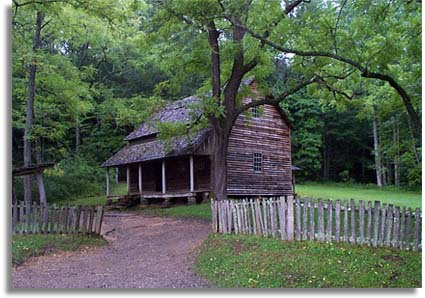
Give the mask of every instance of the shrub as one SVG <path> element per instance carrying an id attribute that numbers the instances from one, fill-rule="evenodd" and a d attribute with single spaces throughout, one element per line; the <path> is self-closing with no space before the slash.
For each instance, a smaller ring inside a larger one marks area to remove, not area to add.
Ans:
<path id="1" fill-rule="evenodd" d="M 77 156 L 70 156 L 67 158 L 62 160 L 52 168 L 44 170 L 44 181 L 46 192 L 47 200 L 51 203 L 55 201 L 66 199 L 73 197 L 97 195 L 103 192 L 104 174 L 103 169 L 97 164 L 86 160 Z M 23 190 L 22 179 L 17 179 L 16 191 L 18 199 L 23 199 Z M 38 198 L 38 191 L 34 182 L 32 188 L 33 198 Z"/>

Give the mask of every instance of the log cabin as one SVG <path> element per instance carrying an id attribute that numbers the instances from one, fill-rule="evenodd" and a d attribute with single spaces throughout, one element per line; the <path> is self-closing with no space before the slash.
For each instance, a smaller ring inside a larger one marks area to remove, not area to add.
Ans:
<path id="1" fill-rule="evenodd" d="M 189 123 L 200 116 L 200 98 L 192 96 L 171 103 L 152 115 L 149 120 L 142 124 L 125 138 L 128 144 L 102 164 L 109 172 L 110 168 L 119 168 L 124 172 L 127 185 L 127 196 L 139 200 L 141 204 L 160 202 L 165 205 L 180 200 L 192 204 L 209 198 L 211 167 L 210 160 L 210 127 L 205 128 L 193 135 L 174 137 L 169 140 L 164 140 L 159 137 L 158 122 L 176 122 Z M 289 195 L 293 193 L 291 159 L 290 123 L 284 111 L 277 105 L 265 105 L 260 107 L 254 107 L 238 117 L 230 134 L 227 159 L 227 169 L 228 195 L 234 197 L 271 196 Z M 243 85 L 251 89 L 250 96 L 242 99 L 244 103 L 262 98 L 253 79 L 243 80 Z M 106 194 L 108 198 L 114 198 L 110 194 L 109 173 L 106 174 Z"/>

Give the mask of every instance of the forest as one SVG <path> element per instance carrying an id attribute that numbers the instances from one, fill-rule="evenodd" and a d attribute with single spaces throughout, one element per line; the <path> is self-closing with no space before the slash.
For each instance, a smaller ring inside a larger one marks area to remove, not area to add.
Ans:
<path id="1" fill-rule="evenodd" d="M 207 116 L 194 130 L 209 121 L 220 126 L 231 113 L 228 99 L 237 102 L 241 78 L 254 77 L 263 92 L 277 100 L 292 122 L 292 164 L 300 168 L 296 173 L 297 181 L 328 181 L 372 184 L 413 189 L 421 188 L 421 114 L 421 1 L 367 0 L 304 1 L 230 0 L 47 0 L 43 1 L 12 0 L 12 168 L 49 163 L 55 164 L 44 172 L 44 181 L 49 201 L 104 193 L 105 170 L 100 165 L 125 144 L 124 137 L 165 103 L 188 96 L 206 94 L 212 91 L 212 96 L 203 100 L 203 107 Z M 32 189 L 32 196 L 37 197 L 34 178 L 17 179 L 17 197 L 22 200 L 25 189 Z M 161 134 L 165 136 L 181 133 L 179 128 L 164 126 Z"/>

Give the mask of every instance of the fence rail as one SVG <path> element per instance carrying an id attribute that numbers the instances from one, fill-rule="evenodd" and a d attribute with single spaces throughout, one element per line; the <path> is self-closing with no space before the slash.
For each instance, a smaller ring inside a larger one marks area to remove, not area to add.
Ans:
<path id="1" fill-rule="evenodd" d="M 42 234 L 49 233 L 72 234 L 80 233 L 83 234 L 100 234 L 104 212 L 104 207 L 100 206 L 96 207 L 92 206 L 55 206 L 57 205 L 48 206 L 38 205 L 35 203 L 31 205 L 24 202 L 20 202 L 12 205 L 12 234 Z"/>
<path id="2" fill-rule="evenodd" d="M 283 240 L 310 240 L 334 242 L 346 242 L 354 244 L 364 244 L 375 247 L 391 247 L 400 249 L 417 251 L 421 249 L 421 232 L 422 220 L 421 211 L 418 207 L 414 212 L 411 208 L 396 207 L 392 205 L 382 204 L 378 201 L 372 202 L 359 201 L 357 206 L 353 200 L 335 201 L 330 200 L 326 201 L 303 198 L 288 196 L 287 197 L 213 201 L 211 203 L 213 231 L 220 233 L 250 234 L 259 236 L 279 238 Z"/>

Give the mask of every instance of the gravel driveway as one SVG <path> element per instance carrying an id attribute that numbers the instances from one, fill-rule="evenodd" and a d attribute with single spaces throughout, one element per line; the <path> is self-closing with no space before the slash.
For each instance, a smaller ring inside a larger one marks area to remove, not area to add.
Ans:
<path id="1" fill-rule="evenodd" d="M 190 219 L 181 219 L 158 217 L 149 217 L 128 213 L 106 213 L 102 232 L 110 244 L 102 247 L 81 249 L 74 252 L 61 252 L 54 255 L 50 255 L 33 258 L 20 266 L 12 269 L 12 288 L 196 288 L 209 287 L 208 283 L 191 270 L 197 249 L 212 229 L 208 223 Z"/>

